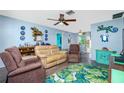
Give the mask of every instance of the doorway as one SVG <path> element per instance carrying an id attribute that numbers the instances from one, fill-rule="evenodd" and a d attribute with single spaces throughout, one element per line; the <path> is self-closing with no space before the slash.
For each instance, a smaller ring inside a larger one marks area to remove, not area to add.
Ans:
<path id="1" fill-rule="evenodd" d="M 80 45 L 81 51 L 81 53 L 90 53 L 91 51 L 91 33 L 89 32 L 83 32 L 83 34 L 78 36 L 78 41 Z"/>
<path id="2" fill-rule="evenodd" d="M 57 43 L 56 41 L 58 47 L 60 48 L 58 49 L 62 49 L 62 34 L 61 33 L 57 33 L 57 37 L 56 35 L 57 39 L 56 37 L 57 41 L 56 39 Z"/>

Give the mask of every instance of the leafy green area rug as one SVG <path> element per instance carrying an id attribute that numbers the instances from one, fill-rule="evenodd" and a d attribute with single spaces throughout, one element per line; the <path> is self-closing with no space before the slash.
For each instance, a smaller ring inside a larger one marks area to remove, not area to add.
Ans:
<path id="1" fill-rule="evenodd" d="M 47 77 L 45 81 L 47 83 L 107 83 L 108 81 L 108 68 L 104 66 L 91 65 L 75 64 L 73 65 L 71 65 L 64 69 L 58 72 Z"/>

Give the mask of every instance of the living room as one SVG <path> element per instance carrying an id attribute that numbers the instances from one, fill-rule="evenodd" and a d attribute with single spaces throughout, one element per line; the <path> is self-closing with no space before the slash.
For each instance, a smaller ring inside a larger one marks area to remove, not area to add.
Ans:
<path id="1" fill-rule="evenodd" d="M 5 83 L 65 83 L 115 83 L 113 82 L 120 83 L 124 83 L 124 80 L 121 78 L 124 78 L 123 59 L 123 54 L 121 52 L 124 47 L 124 43 L 123 20 L 123 11 L 115 10 L 43 10 L 0 10 L 0 24 L 1 28 L 0 35 L 0 44 L 1 42 L 0 49 L 1 56 L 0 63 L 0 82 Z M 115 64 L 113 61 L 114 58 L 116 58 Z M 122 54 L 122 57 L 118 54 Z"/>

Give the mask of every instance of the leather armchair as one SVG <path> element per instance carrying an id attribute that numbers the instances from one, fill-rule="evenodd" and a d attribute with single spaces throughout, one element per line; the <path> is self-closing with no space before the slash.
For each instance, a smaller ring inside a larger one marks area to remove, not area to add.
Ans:
<path id="1" fill-rule="evenodd" d="M 80 48 L 79 44 L 71 44 L 69 48 L 68 55 L 68 61 L 71 62 L 80 62 Z"/>
<path id="2" fill-rule="evenodd" d="M 8 79 L 7 82 L 10 83 L 39 83 L 44 82 L 45 76 L 45 71 L 41 65 L 40 61 L 38 58 L 37 60 L 35 59 L 32 61 L 28 59 L 27 60 L 27 61 L 25 59 L 25 62 L 30 62 L 27 64 L 26 63 L 25 65 L 24 60 L 23 61 L 20 53 L 18 49 L 19 48 L 14 47 L 12 48 L 6 49 L 6 51 L 0 54 L 0 56 L 4 63 L 6 67 L 8 72 L 7 79 Z"/>

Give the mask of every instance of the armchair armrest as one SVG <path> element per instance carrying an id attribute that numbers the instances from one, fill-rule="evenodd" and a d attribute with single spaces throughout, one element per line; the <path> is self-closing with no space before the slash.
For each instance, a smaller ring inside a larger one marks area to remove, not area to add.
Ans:
<path id="1" fill-rule="evenodd" d="M 36 55 L 38 56 L 39 59 L 40 57 L 41 63 L 43 66 L 44 67 L 46 68 L 47 63 L 45 62 L 47 62 L 47 58 L 48 56 L 44 54 L 40 54 Z"/>
<path id="2" fill-rule="evenodd" d="M 40 63 L 36 63 L 25 66 L 17 69 L 13 71 L 8 74 L 9 77 L 23 73 L 33 70 L 37 68 L 41 67 L 41 63 L 39 62 Z"/>
<path id="3" fill-rule="evenodd" d="M 22 57 L 22 63 L 23 61 L 26 65 L 29 64 L 38 62 L 39 58 L 36 56 L 24 56 L 26 57 Z"/>

